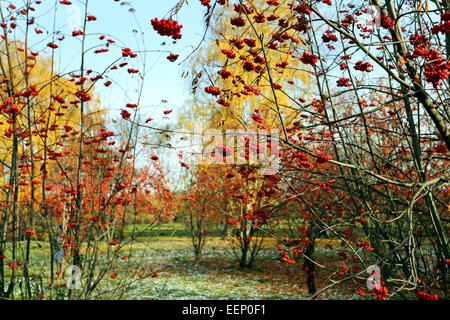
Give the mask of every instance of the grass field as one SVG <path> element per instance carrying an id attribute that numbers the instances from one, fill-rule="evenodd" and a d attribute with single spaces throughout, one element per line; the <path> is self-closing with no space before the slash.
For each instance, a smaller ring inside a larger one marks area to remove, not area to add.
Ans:
<path id="1" fill-rule="evenodd" d="M 194 264 L 194 255 L 189 237 L 159 237 L 152 238 L 148 243 L 148 248 L 151 252 L 147 259 L 152 268 L 158 272 L 158 277 L 142 282 L 127 294 L 126 298 L 131 299 L 282 299 L 304 299 L 308 297 L 305 286 L 304 273 L 301 269 L 301 264 L 295 265 L 280 264 L 277 260 L 278 255 L 275 246 L 275 241 L 269 240 L 265 242 L 263 251 L 254 267 L 250 269 L 239 270 L 228 242 L 222 240 L 218 237 L 210 237 L 207 242 L 201 263 Z M 328 250 L 318 249 L 323 256 L 334 255 Z M 332 299 L 333 291 L 327 296 Z M 137 250 L 135 254 L 141 254 Z"/>
<path id="2" fill-rule="evenodd" d="M 301 264 L 280 264 L 277 260 L 276 240 L 270 238 L 264 239 L 262 250 L 254 266 L 249 269 L 239 269 L 229 240 L 223 240 L 217 236 L 208 237 L 201 261 L 195 265 L 191 240 L 188 230 L 181 224 L 169 224 L 150 231 L 146 225 L 126 229 L 125 236 L 139 235 L 134 243 L 125 245 L 121 248 L 119 256 L 127 255 L 127 260 L 113 271 L 118 273 L 118 277 L 111 279 L 109 273 L 102 282 L 96 298 L 101 299 L 119 298 L 124 299 L 262 299 L 308 299 L 305 282 L 305 275 Z M 32 267 L 35 272 L 31 277 L 40 277 L 37 270 L 41 270 L 41 277 L 49 276 L 45 268 L 48 263 L 49 246 L 47 242 L 33 242 L 31 247 L 32 261 L 40 261 Z M 328 243 L 332 243 L 334 247 L 339 247 L 341 241 L 318 240 L 317 255 L 322 259 L 336 260 L 336 251 L 322 248 Z M 122 282 L 127 283 L 143 268 L 158 276 L 145 278 L 139 281 L 133 281 L 123 293 L 115 289 Z M 341 298 L 347 294 L 341 290 L 328 292 L 324 299 Z M 354 289 L 349 298 L 355 298 Z M 107 243 L 102 248 L 106 253 Z"/>

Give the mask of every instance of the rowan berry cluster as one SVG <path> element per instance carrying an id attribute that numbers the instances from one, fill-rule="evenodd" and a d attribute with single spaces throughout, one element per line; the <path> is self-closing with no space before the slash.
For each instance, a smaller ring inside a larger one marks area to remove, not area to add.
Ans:
<path id="1" fill-rule="evenodd" d="M 159 20 L 157 17 L 150 21 L 155 31 L 157 31 L 159 35 L 164 36 L 172 37 L 174 40 L 181 39 L 181 28 L 184 26 L 177 24 L 179 23 L 175 20 L 167 19 L 163 19 Z"/>
<path id="2" fill-rule="evenodd" d="M 204 89 L 206 93 L 212 94 L 212 95 L 216 96 L 220 95 L 221 92 L 219 88 L 213 86 L 209 86 Z"/>

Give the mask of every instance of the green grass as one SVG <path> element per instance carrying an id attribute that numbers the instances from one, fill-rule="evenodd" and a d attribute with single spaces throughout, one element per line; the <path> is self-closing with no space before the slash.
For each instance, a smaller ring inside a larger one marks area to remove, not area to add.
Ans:
<path id="1" fill-rule="evenodd" d="M 281 265 L 277 260 L 276 239 L 266 238 L 263 243 L 263 251 L 252 269 L 239 270 L 231 248 L 231 242 L 216 235 L 208 236 L 201 262 L 194 265 L 194 255 L 189 231 L 183 223 L 171 223 L 151 229 L 149 225 L 129 226 L 124 229 L 127 240 L 133 235 L 138 236 L 135 242 L 124 245 L 119 252 L 119 258 L 128 255 L 127 261 L 119 261 L 114 270 L 111 269 L 102 281 L 96 299 L 115 298 L 115 290 L 108 294 L 108 290 L 113 290 L 117 284 L 135 281 L 139 271 L 144 267 L 150 274 L 157 272 L 159 276 L 146 278 L 132 283 L 122 299 L 285 299 L 307 299 L 304 277 L 300 265 Z M 31 243 L 32 269 L 31 277 L 48 277 L 49 243 L 36 241 Z M 322 249 L 329 241 L 319 240 L 316 253 L 328 259 L 336 256 L 336 250 Z M 335 248 L 339 247 L 340 241 L 336 240 L 331 242 Z M 105 243 L 100 246 L 102 251 L 106 251 L 109 244 Z M 109 276 L 118 272 L 118 277 L 113 279 Z M 11 269 L 6 267 L 8 276 Z M 59 289 L 63 294 L 65 289 Z"/>
<path id="2" fill-rule="evenodd" d="M 138 285 L 125 296 L 129 299 L 199 299 L 203 300 L 220 299 L 302 299 L 306 297 L 303 290 L 295 286 L 287 279 L 274 277 L 272 270 L 264 268 L 260 269 L 256 268 L 248 270 L 239 270 L 229 249 L 226 245 L 218 247 L 218 239 L 212 239 L 205 249 L 202 261 L 194 265 L 194 256 L 189 242 L 171 238 L 176 242 L 173 249 L 161 248 L 155 243 L 152 252 L 148 257 L 149 262 L 159 273 L 158 277 L 144 281 Z M 268 268 L 275 262 L 276 252 L 272 249 L 265 259 L 258 262 Z"/>
<path id="3" fill-rule="evenodd" d="M 125 228 L 125 234 L 130 237 L 134 235 L 140 238 L 145 237 L 145 238 L 160 237 L 191 237 L 191 233 L 189 229 L 184 224 L 180 223 L 169 223 L 158 226 L 155 228 L 150 225 L 146 224 L 133 226 L 130 225 Z M 210 232 L 210 236 L 220 236 L 220 230 L 214 230 L 216 231 Z"/>

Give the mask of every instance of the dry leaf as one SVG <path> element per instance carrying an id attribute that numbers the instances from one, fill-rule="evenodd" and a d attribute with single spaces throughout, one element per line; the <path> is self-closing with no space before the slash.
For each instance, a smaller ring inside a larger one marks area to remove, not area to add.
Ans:
<path id="1" fill-rule="evenodd" d="M 407 71 L 403 66 L 407 63 L 406 59 L 402 56 L 398 62 L 397 64 L 400 69 L 404 72 L 407 73 Z"/>

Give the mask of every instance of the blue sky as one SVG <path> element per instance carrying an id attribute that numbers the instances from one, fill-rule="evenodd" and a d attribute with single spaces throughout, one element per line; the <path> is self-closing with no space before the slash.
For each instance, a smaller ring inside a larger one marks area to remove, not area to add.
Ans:
<path id="1" fill-rule="evenodd" d="M 122 57 L 122 49 L 127 47 L 139 55 L 138 59 L 128 59 L 129 65 L 122 69 L 107 73 L 105 78 L 97 83 L 96 92 L 100 94 L 102 106 L 108 109 L 110 119 L 121 119 L 120 113 L 127 103 L 138 103 L 138 94 L 142 81 L 138 75 L 129 76 L 126 68 L 134 68 L 143 72 L 145 62 L 145 70 L 143 92 L 139 105 L 139 112 L 144 118 L 142 122 L 151 117 L 155 119 L 154 126 L 162 126 L 175 122 L 178 112 L 182 111 L 190 94 L 187 82 L 181 77 L 183 70 L 190 68 L 189 64 L 178 64 L 187 57 L 202 39 L 205 30 L 204 21 L 205 8 L 197 0 L 189 1 L 174 18 L 182 25 L 182 39 L 173 44 L 173 39 L 159 36 L 152 28 L 151 22 L 153 18 L 168 18 L 168 13 L 178 0 L 133 0 L 117 2 L 113 0 L 89 0 L 88 14 L 97 16 L 97 21 L 88 22 L 86 49 L 91 49 L 86 56 L 85 70 L 91 69 L 95 72 L 102 72 L 117 59 Z M 72 6 L 58 4 L 61 0 L 42 0 L 41 5 L 33 4 L 35 11 L 31 13 L 35 18 L 35 23 L 30 31 L 29 46 L 32 51 L 39 52 L 41 56 L 51 56 L 53 50 L 46 46 L 53 39 L 53 30 L 58 30 L 57 38 L 65 36 L 63 41 L 54 40 L 59 47 L 55 52 L 55 69 L 61 74 L 72 72 L 79 73 L 81 64 L 81 37 L 72 37 L 72 31 L 82 29 L 84 14 L 84 1 L 72 0 Z M 155 152 L 160 156 L 168 151 L 171 155 L 164 156 L 164 166 L 179 175 L 182 169 L 175 151 L 165 149 Z M 19 40 L 23 40 L 25 22 L 22 18 L 14 32 L 14 37 Z M 23 0 L 0 0 L 5 14 L 8 6 L 12 2 L 19 10 L 23 5 Z M 96 55 L 93 50 L 105 48 L 106 39 L 113 39 L 117 43 L 109 47 L 110 52 Z M 173 63 L 165 58 L 171 53 L 180 54 L 179 60 Z M 164 116 L 163 110 L 173 109 L 173 113 L 168 118 Z M 102 85 L 108 80 L 114 81 L 110 88 Z M 43 34 L 37 34 L 33 31 L 35 27 L 43 31 Z M 100 35 L 105 35 L 105 40 L 99 40 Z M 124 62 L 123 58 L 116 65 Z M 57 10 L 55 15 L 55 2 Z M 129 11 L 134 8 L 134 13 Z M 167 44 L 162 46 L 163 41 Z M 174 183 L 179 180 L 175 178 Z"/>
<path id="2" fill-rule="evenodd" d="M 100 91 L 103 105 L 111 110 L 111 118 L 120 118 L 120 111 L 126 103 L 137 103 L 137 91 L 140 85 L 140 80 L 138 76 L 131 77 L 125 70 L 130 67 L 143 71 L 143 64 L 145 60 L 146 68 L 145 80 L 140 108 L 145 115 L 156 119 L 161 117 L 162 109 L 174 109 L 174 114 L 181 109 L 189 93 L 186 82 L 181 76 L 183 67 L 178 64 L 189 54 L 202 38 L 204 30 L 203 17 L 206 9 L 197 1 L 188 1 L 176 17 L 182 26 L 182 39 L 173 44 L 171 38 L 159 36 L 152 28 L 150 20 L 156 17 L 164 18 L 177 1 L 173 0 L 136 0 L 116 2 L 112 0 L 90 0 L 88 13 L 96 16 L 99 20 L 88 23 L 87 36 L 87 47 L 106 43 L 98 39 L 101 34 L 116 41 L 116 47 L 110 47 L 111 52 L 103 54 L 94 54 L 92 50 L 86 57 L 86 69 L 91 68 L 95 71 L 102 71 L 115 59 L 121 56 L 121 48 L 128 47 L 135 52 L 141 51 L 138 59 L 131 60 L 129 66 L 111 73 L 113 84 L 107 88 L 102 85 L 97 86 Z M 80 69 L 81 37 L 74 38 L 70 35 L 77 23 L 81 26 L 84 12 L 84 5 L 79 1 L 72 1 L 72 6 L 59 5 L 56 17 L 56 29 L 61 31 L 67 37 L 63 42 L 55 41 L 60 47 L 57 51 L 58 70 L 62 73 Z M 54 0 L 44 0 L 41 5 L 35 5 L 35 13 L 37 26 L 43 30 L 48 30 L 48 34 L 34 36 L 36 47 L 40 49 L 50 41 L 53 28 Z M 179 60 L 174 63 L 170 62 L 166 58 L 170 52 L 180 54 Z M 162 104 L 160 100 L 169 100 L 168 104 Z M 45 52 L 51 55 L 51 49 L 47 48 Z M 135 9 L 134 14 L 129 11 L 131 7 Z M 130 5 L 120 5 L 126 2 Z M 144 48 L 149 52 L 143 53 Z M 164 41 L 167 45 L 161 46 Z"/>

